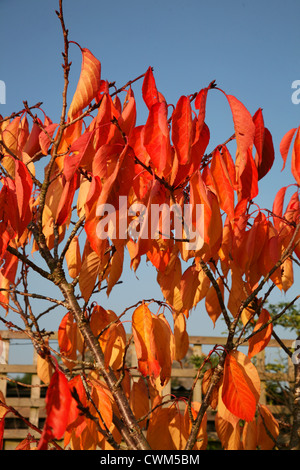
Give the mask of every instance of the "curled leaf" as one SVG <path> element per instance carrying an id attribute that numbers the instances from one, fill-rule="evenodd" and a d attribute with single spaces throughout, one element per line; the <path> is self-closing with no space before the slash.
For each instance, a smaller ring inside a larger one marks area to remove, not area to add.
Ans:
<path id="1" fill-rule="evenodd" d="M 68 118 L 71 119 L 80 111 L 90 104 L 93 99 L 96 98 L 101 86 L 101 64 L 87 48 L 81 48 L 82 56 L 82 63 L 80 75 L 76 90 L 69 108 L 68 114 Z"/>

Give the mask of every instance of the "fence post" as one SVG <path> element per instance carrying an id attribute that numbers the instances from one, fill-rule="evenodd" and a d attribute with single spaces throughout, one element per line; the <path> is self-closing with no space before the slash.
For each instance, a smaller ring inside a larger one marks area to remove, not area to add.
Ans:
<path id="1" fill-rule="evenodd" d="M 32 374 L 31 380 L 31 384 L 32 386 L 30 396 L 32 404 L 34 405 L 35 401 L 39 399 L 40 397 L 40 387 L 41 382 L 39 378 L 36 374 Z M 39 423 L 39 413 L 40 409 L 39 406 L 31 406 L 30 408 L 30 412 L 29 421 L 33 424 L 38 427 Z M 34 348 L 33 357 L 33 363 L 36 367 L 37 363 L 37 354 L 35 349 Z"/>
<path id="2" fill-rule="evenodd" d="M 201 380 L 197 380 L 193 392 L 193 401 L 201 403 L 202 399 L 202 382 Z M 202 345 L 200 344 L 194 344 L 193 347 L 193 355 L 202 356 Z M 195 369 L 195 373 L 196 375 L 196 371 Z"/>
<path id="3" fill-rule="evenodd" d="M 262 404 L 266 404 L 266 392 L 265 373 L 265 349 L 257 354 L 257 363 L 256 365 L 258 373 L 261 379 L 261 388 L 260 403 Z"/>
<path id="4" fill-rule="evenodd" d="M 0 364 L 8 364 L 9 354 L 9 349 L 10 343 L 9 339 L 0 339 Z M 4 397 L 6 397 L 7 385 L 6 374 L 0 374 L 0 390 L 2 393 Z"/>

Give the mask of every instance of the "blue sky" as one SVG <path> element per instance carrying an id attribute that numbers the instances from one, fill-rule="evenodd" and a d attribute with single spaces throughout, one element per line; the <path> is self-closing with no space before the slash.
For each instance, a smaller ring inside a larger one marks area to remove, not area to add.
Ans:
<path id="1" fill-rule="evenodd" d="M 76 41 L 83 47 L 88 47 L 102 63 L 102 78 L 115 82 L 118 87 L 145 72 L 149 66 L 153 67 L 157 86 L 169 103 L 175 104 L 182 94 L 187 95 L 198 91 L 215 79 L 219 87 L 241 100 L 253 115 L 259 107 L 263 108 L 265 124 L 272 133 L 276 156 L 273 170 L 261 183 L 261 204 L 270 208 L 279 187 L 293 182 L 289 169 L 290 158 L 285 172 L 281 173 L 282 162 L 279 152 L 279 142 L 287 130 L 300 124 L 300 106 L 292 103 L 292 82 L 300 79 L 300 30 L 299 26 L 300 0 L 256 0 L 248 1 L 156 0 L 150 2 L 133 0 L 108 2 L 97 1 L 64 0 L 65 20 L 70 40 Z M 63 41 L 59 21 L 55 13 L 58 8 L 58 0 L 0 0 L 1 59 L 0 64 L 0 79 L 6 83 L 6 104 L 0 104 L 0 114 L 5 116 L 22 108 L 22 100 L 27 100 L 30 105 L 43 100 L 45 112 L 56 122 L 61 111 L 61 93 L 63 81 L 61 64 L 62 60 Z M 231 116 L 226 99 L 220 92 L 212 91 L 209 95 L 207 103 L 207 123 L 210 128 L 212 140 L 210 149 L 227 139 L 233 132 Z M 154 284 L 155 273 L 150 269 L 138 273 L 140 281 L 135 285 L 133 272 L 127 274 L 131 288 L 119 287 L 115 297 L 104 303 L 113 308 L 115 303 L 116 310 L 142 296 L 152 298 L 159 291 Z M 216 334 L 216 330 L 212 330 L 209 319 L 204 320 L 205 312 L 194 312 L 189 323 L 190 332 L 194 334 Z M 70 59 L 72 63 L 69 102 L 75 89 L 81 65 L 81 56 L 78 48 L 74 44 L 70 48 Z M 146 118 L 146 109 L 139 95 L 141 82 L 133 86 L 138 104 L 138 121 L 142 123 Z"/>

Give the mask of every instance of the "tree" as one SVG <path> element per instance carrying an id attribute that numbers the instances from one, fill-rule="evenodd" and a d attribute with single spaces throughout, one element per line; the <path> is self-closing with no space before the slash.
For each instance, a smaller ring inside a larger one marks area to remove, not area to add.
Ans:
<path id="1" fill-rule="evenodd" d="M 0 204 L 1 303 L 6 315 L 0 319 L 8 328 L 19 328 L 9 320 L 10 309 L 16 310 L 24 324 L 23 328 L 39 354 L 38 371 L 42 381 L 49 384 L 46 396 L 47 417 L 36 448 L 119 449 L 123 446 L 136 450 L 163 449 L 205 449 L 207 444 L 206 413 L 209 406 L 216 408 L 216 428 L 224 449 L 271 449 L 278 444 L 279 425 L 269 409 L 259 402 L 260 382 L 253 358 L 268 345 L 277 321 L 287 310 L 271 315 L 265 305 L 274 288 L 287 292 L 294 282 L 293 271 L 300 256 L 299 241 L 300 127 L 292 129 L 282 137 L 280 151 L 285 165 L 292 146 L 291 168 L 293 193 L 288 202 L 288 187 L 278 189 L 272 209 L 261 209 L 255 201 L 259 193 L 259 183 L 272 168 L 275 156 L 271 133 L 265 125 L 261 108 L 252 117 L 244 104 L 218 87 L 215 81 L 192 95 L 180 97 L 176 105 L 169 105 L 157 87 L 152 67 L 120 88 L 102 78 L 100 61 L 87 49 L 69 40 L 61 0 L 57 12 L 64 39 L 63 63 L 64 81 L 60 122 L 53 122 L 39 103 L 30 107 L 26 101 L 22 110 L 0 120 L 1 180 Z M 216 345 L 198 369 L 196 380 L 203 375 L 204 399 L 200 404 L 188 399 L 183 412 L 174 402 L 163 402 L 160 391 L 170 380 L 172 362 L 185 358 L 188 345 L 186 326 L 190 312 L 200 301 L 204 302 L 209 318 L 215 323 L 223 317 L 227 331 L 226 347 Z M 132 308 L 132 334 L 128 340 L 120 315 L 99 305 L 94 294 L 104 289 L 111 296 L 122 275 L 125 249 L 129 254 L 134 272 L 144 257 L 157 269 L 157 280 L 165 301 L 142 300 Z M 207 154 L 210 131 L 205 121 L 207 95 L 218 92 L 225 96 L 232 114 L 234 134 Z M 47 300 L 66 309 L 58 333 L 58 351 L 53 351 L 48 345 L 49 332 L 42 330 L 30 304 L 32 298 Z M 72 101 L 68 105 L 67 96 L 71 67 L 68 54 L 71 43 L 80 48 L 82 56 L 81 74 Z M 300 411 L 299 407 L 300 379 L 299 367 L 295 359 L 294 413 L 289 448 L 299 449 Z M 29 272 L 34 272 L 54 285 L 63 296 L 63 300 L 28 290 Z M 142 79 L 142 96 L 149 112 L 145 124 L 136 126 L 136 105 L 133 84 Z M 131 341 L 136 350 L 139 379 L 133 383 L 126 356 Z M 9 408 L 1 399 L 1 428 Z M 38 264 L 28 251 L 40 254 L 42 262 Z M 165 308 L 172 313 L 173 325 L 165 318 Z M 243 344 L 248 344 L 248 355 L 239 351 Z M 228 146 L 236 143 L 235 157 Z M 24 448 L 29 445 L 29 438 L 19 445 Z M 236 337 L 240 321 L 244 327 Z M 153 312 L 153 305 L 159 305 L 158 311 Z M 18 301 L 24 297 L 25 308 Z"/>

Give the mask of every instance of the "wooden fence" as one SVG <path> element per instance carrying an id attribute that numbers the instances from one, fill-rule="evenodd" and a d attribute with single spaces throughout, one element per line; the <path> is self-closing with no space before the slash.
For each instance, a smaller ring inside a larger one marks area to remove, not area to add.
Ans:
<path id="1" fill-rule="evenodd" d="M 25 334 L 12 332 L 4 330 L 0 331 L 0 390 L 3 394 L 7 404 L 16 410 L 32 424 L 41 429 L 45 415 L 45 404 L 44 397 L 47 389 L 42 386 L 40 380 L 36 374 L 36 366 L 37 354 L 32 347 L 33 360 L 31 364 L 17 364 L 11 363 L 10 354 L 12 346 L 16 342 L 22 350 L 22 344 L 29 341 Z M 15 448 L 18 442 L 25 438 L 28 433 L 38 438 L 39 434 L 26 426 L 23 421 L 10 412 L 6 415 L 4 432 L 3 449 L 7 450 Z M 163 390 L 162 395 L 176 394 L 176 390 L 180 394 L 192 384 L 196 371 L 188 361 L 181 366 L 172 368 L 172 379 Z M 265 382 L 269 380 L 284 382 L 292 385 L 294 380 L 294 370 L 292 362 L 288 360 L 287 373 L 277 373 L 265 371 L 265 350 L 257 356 L 256 364 L 262 383 L 262 388 L 260 402 L 266 404 Z M 203 350 L 208 348 L 208 352 L 215 344 L 224 345 L 227 338 L 220 337 L 190 336 L 190 349 L 189 354 L 200 356 L 208 353 Z M 31 383 L 26 387 L 17 387 L 14 394 L 13 381 L 27 374 L 31 374 Z M 193 399 L 201 402 L 201 384 L 198 380 L 193 392 Z M 270 406 L 271 411 L 275 414 L 289 414 L 288 408 L 278 406 Z M 278 343 L 274 340 L 270 340 L 267 350 L 278 348 Z M 288 348 L 292 346 L 294 340 L 282 340 Z M 136 357 L 132 347 L 131 365 L 135 365 Z M 214 417 L 213 411 L 208 411 L 208 420 L 213 421 Z M 49 341 L 57 341 L 57 333 L 54 333 Z M 22 352 L 19 352 L 17 357 L 22 357 Z"/>

